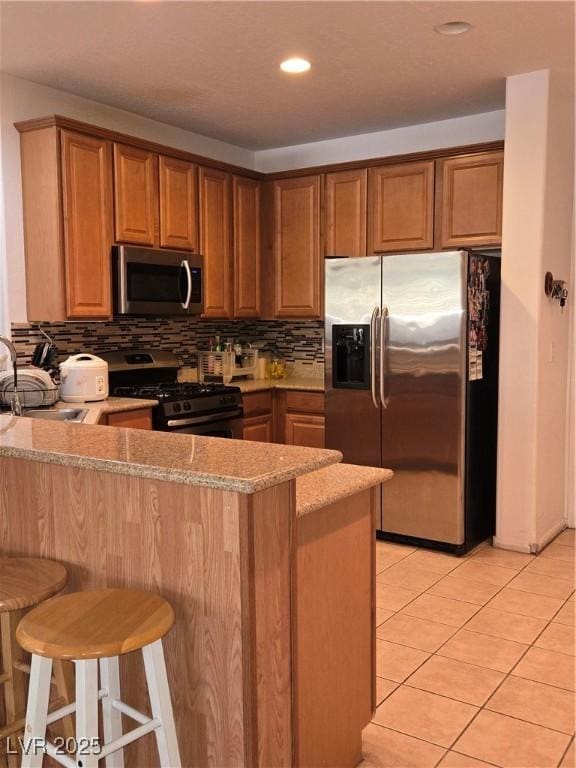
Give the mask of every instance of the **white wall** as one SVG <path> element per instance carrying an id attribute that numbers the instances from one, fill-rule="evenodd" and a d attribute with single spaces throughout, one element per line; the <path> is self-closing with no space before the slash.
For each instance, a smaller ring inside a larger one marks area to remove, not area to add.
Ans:
<path id="1" fill-rule="evenodd" d="M 556 75 L 543 70 L 511 77 L 507 79 L 503 220 L 501 333 L 499 411 L 497 545 L 528 551 L 540 548 L 565 524 L 567 514 L 566 481 L 568 432 L 566 415 L 569 356 L 570 313 L 548 299 L 543 292 L 544 273 L 548 270 L 568 281 L 571 273 L 574 175 L 573 101 L 562 93 Z"/>
<path id="2" fill-rule="evenodd" d="M 504 137 L 504 110 L 491 112 L 383 131 L 292 146 L 256 151 L 256 170 L 267 173 L 297 168 L 381 157 L 498 140 Z"/>
<path id="3" fill-rule="evenodd" d="M 9 329 L 8 320 L 19 322 L 26 320 L 25 288 L 19 135 L 13 125 L 17 121 L 57 114 L 91 123 L 208 157 L 248 168 L 254 168 L 254 155 L 252 151 L 177 128 L 99 103 L 2 73 L 0 82 L 1 104 L 0 141 L 4 223 L 0 243 L 0 279 L 9 286 L 8 299 L 3 301 L 0 290 L 0 329 Z"/>

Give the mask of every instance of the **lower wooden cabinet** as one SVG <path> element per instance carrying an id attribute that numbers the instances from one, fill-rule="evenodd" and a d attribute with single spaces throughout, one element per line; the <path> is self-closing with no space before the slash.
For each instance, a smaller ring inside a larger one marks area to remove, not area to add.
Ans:
<path id="1" fill-rule="evenodd" d="M 248 440 L 262 442 L 273 442 L 273 420 L 272 413 L 271 413 L 243 419 L 243 439 Z"/>
<path id="2" fill-rule="evenodd" d="M 152 429 L 152 412 L 151 408 L 145 408 L 106 414 L 103 418 L 100 423 L 110 426 L 138 429 Z"/>
<path id="3" fill-rule="evenodd" d="M 289 445 L 295 445 L 316 448 L 325 448 L 325 421 L 324 416 L 306 414 L 290 413 L 285 414 L 285 443 Z"/>

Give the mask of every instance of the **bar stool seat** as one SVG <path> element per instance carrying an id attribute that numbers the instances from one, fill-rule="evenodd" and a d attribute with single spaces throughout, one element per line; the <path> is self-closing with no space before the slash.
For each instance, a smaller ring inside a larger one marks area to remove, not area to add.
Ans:
<path id="1" fill-rule="evenodd" d="M 65 767 L 95 768 L 100 760 L 105 758 L 107 768 L 124 768 L 123 747 L 151 732 L 155 733 L 161 768 L 180 768 L 181 764 L 161 639 L 174 624 L 174 614 L 170 605 L 158 595 L 128 589 L 106 589 L 68 594 L 50 599 L 28 613 L 18 626 L 16 637 L 22 647 L 32 653 L 31 677 L 28 699 L 22 768 L 41 768 L 44 752 Z M 152 714 L 151 718 L 120 700 L 119 656 L 138 650 L 142 651 Z M 76 674 L 76 702 L 48 714 L 48 690 L 53 660 L 74 661 Z M 76 713 L 75 754 L 62 755 L 46 737 L 46 726 L 72 713 Z M 122 731 L 122 714 L 140 724 L 126 734 Z M 102 704 L 103 742 L 99 739 L 98 702 Z"/>
<path id="2" fill-rule="evenodd" d="M 21 622 L 17 631 L 17 639 L 21 646 L 32 653 L 40 656 L 65 660 L 94 659 L 117 656 L 140 649 L 164 636 L 174 624 L 174 614 L 170 605 L 158 595 L 141 591 L 122 589 L 109 589 L 68 594 L 48 600 L 27 615 Z"/>
<path id="3" fill-rule="evenodd" d="M 4 722 L 0 722 L 0 750 L 7 744 L 14 748 L 17 742 L 11 738 L 23 729 L 26 699 L 25 690 L 26 675 L 30 674 L 30 667 L 19 650 L 15 639 L 16 627 L 23 611 L 60 592 L 67 582 L 67 571 L 59 562 L 41 558 L 0 556 L 0 688 L 3 688 Z M 66 674 L 60 662 L 55 668 L 54 684 L 59 702 L 68 702 Z M 15 766 L 19 762 L 15 754 L 8 754 L 8 765 Z M 65 723 L 65 733 L 71 734 L 69 719 Z"/>
<path id="4" fill-rule="evenodd" d="M 66 570 L 60 563 L 50 560 L 38 558 L 16 557 L 1 557 L 0 562 L 0 613 L 23 609 L 37 604 L 61 591 L 66 584 L 67 576 Z"/>

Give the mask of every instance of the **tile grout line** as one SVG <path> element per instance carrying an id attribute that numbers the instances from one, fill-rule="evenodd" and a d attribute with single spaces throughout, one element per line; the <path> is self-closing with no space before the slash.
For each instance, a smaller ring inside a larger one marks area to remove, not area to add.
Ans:
<path id="1" fill-rule="evenodd" d="M 528 652 L 534 645 L 553 620 L 570 600 L 574 591 L 574 589 L 566 598 L 562 598 L 562 602 L 561 604 L 550 619 L 541 619 L 546 622 L 546 623 L 540 632 L 539 632 L 531 643 L 519 643 L 522 645 L 527 645 L 526 649 L 510 669 L 507 673 L 500 672 L 505 676 L 483 704 L 478 707 L 478 710 L 467 725 L 460 733 L 446 750 L 435 765 L 437 766 L 446 756 L 451 751 L 458 751 L 453 749 L 458 740 L 465 734 L 482 711 L 492 712 L 494 711 L 486 708 L 486 706 L 503 684 L 512 676 L 518 679 L 519 676 L 513 676 L 512 673 Z M 455 628 L 455 630 L 435 651 L 429 652 L 429 656 L 417 667 L 413 670 L 403 682 L 392 681 L 387 678 L 381 678 L 396 684 L 396 688 L 385 697 L 380 704 L 381 704 L 385 701 L 403 685 L 414 690 L 425 690 L 409 684 L 409 679 L 425 664 L 434 656 L 438 655 L 441 659 L 446 657 L 439 656 L 438 652 L 449 642 L 458 631 L 465 629 L 467 625 L 477 614 L 481 609 L 485 607 L 501 593 L 516 576 L 525 571 L 528 566 L 536 560 L 540 555 L 537 555 L 522 566 L 510 580 L 500 587 L 496 593 L 484 604 L 479 606 L 477 611 L 460 627 Z M 393 616 L 399 613 L 408 606 L 424 594 L 428 594 L 428 590 L 435 586 L 441 580 L 453 574 L 464 564 L 472 560 L 474 556 L 467 558 L 460 563 L 452 570 L 440 575 L 433 583 L 422 592 L 397 611 L 394 611 L 392 616 L 387 619 L 378 626 L 382 626 L 388 622 Z M 509 715 L 503 715 L 503 713 L 495 713 L 515 720 L 547 729 L 565 736 L 569 735 L 564 732 L 526 720 Z M 448 696 L 441 694 L 434 694 L 453 701 L 470 705 L 469 703 L 470 702 L 462 702 L 458 699 L 454 699 Z M 572 737 L 562 755 L 558 764 L 560 764 L 569 748 L 574 738 Z M 413 552 L 399 560 L 398 563 L 406 561 L 415 552 Z M 407 646 L 401 643 L 394 643 L 394 641 L 386 641 L 384 642 L 390 642 L 393 644 L 411 648 L 413 646 Z M 418 740 L 437 746 L 441 746 L 443 745 L 438 745 L 433 742 L 428 742 L 422 738 Z M 491 636 L 474 630 L 465 630 L 478 634 L 483 634 L 486 636 Z M 481 665 L 476 665 L 470 662 L 461 662 L 464 663 L 470 663 L 475 667 L 487 669 L 486 667 L 481 667 Z M 515 614 L 510 611 L 502 611 L 514 615 L 525 616 L 522 614 Z M 554 686 L 549 686 L 559 690 L 567 690 Z M 419 738 L 408 734 L 403 734 L 417 739 Z M 400 733 L 405 733 L 392 728 L 390 729 Z M 453 626 L 445 624 L 442 622 L 436 622 L 446 626 Z M 475 605 L 466 601 L 458 601 L 465 603 Z M 397 564 L 395 563 L 387 567 L 389 568 Z M 379 573 L 383 573 L 388 568 L 384 569 Z M 373 721 L 375 725 L 380 725 L 380 724 Z M 456 598 L 443 598 L 446 599 L 458 599 Z M 524 617 L 527 618 L 539 618 L 537 617 Z M 460 578 L 467 578 L 464 576 L 460 576 Z M 549 685 L 546 683 L 540 683 L 544 685 Z M 406 615 L 410 617 L 410 614 L 401 614 Z M 470 581 L 475 581 L 472 579 L 467 579 Z M 540 681 L 530 681 L 538 683 Z M 537 594 L 532 592 L 528 594 Z M 492 610 L 501 610 L 492 608 Z M 381 725 L 380 727 L 389 727 Z M 474 756 L 470 755 L 468 756 L 474 758 Z M 489 562 L 485 564 L 491 565 Z M 512 571 L 516 569 L 508 569 Z M 556 577 L 548 577 L 552 579 Z M 475 583 L 483 583 L 477 581 Z M 419 617 L 411 617 L 415 619 Z M 427 620 L 433 621 L 431 618 Z M 384 638 L 376 638 L 382 640 Z M 527 678 L 519 678 L 523 680 Z M 462 755 L 466 753 L 458 753 Z M 506 567 L 504 566 L 496 566 L 499 567 Z M 423 650 L 421 649 L 413 649 L 416 650 Z"/>
<path id="2" fill-rule="evenodd" d="M 556 768 L 560 768 L 561 765 L 568 752 L 575 741 L 575 737 L 573 735 L 572 737 L 568 744 L 559 761 Z"/>

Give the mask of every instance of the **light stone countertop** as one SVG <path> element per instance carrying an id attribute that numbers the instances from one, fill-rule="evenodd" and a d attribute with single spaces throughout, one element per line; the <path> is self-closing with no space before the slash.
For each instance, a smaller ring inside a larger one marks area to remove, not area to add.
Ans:
<path id="1" fill-rule="evenodd" d="M 275 379 L 236 380 L 230 383 L 231 385 L 240 387 L 242 393 L 246 393 L 278 389 L 307 391 L 324 393 L 325 390 L 323 378 L 317 377 L 294 376 L 283 379 Z"/>
<path id="2" fill-rule="evenodd" d="M 68 408 L 79 408 L 88 411 L 81 424 L 98 424 L 102 416 L 109 413 L 113 413 L 151 408 L 158 404 L 158 400 L 131 398 L 110 397 L 105 400 L 101 401 L 81 403 L 72 403 L 59 400 L 54 407 L 59 409 Z"/>
<path id="3" fill-rule="evenodd" d="M 55 464 L 207 487 L 248 494 L 267 488 L 341 461 L 342 455 L 337 451 L 264 443 L 103 426 L 80 423 L 52 422 L 3 414 L 0 418 L 0 457 L 10 457 Z"/>
<path id="4" fill-rule="evenodd" d="M 392 470 L 388 469 L 339 463 L 319 470 L 298 478 L 296 482 L 296 511 L 297 517 L 301 517 L 335 502 L 392 479 L 394 474 Z"/>

